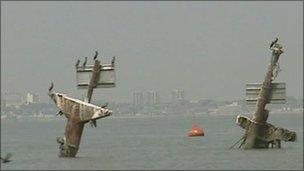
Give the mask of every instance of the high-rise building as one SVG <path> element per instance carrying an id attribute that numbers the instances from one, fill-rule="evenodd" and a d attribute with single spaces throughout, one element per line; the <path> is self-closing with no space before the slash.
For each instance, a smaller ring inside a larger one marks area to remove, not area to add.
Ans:
<path id="1" fill-rule="evenodd" d="M 146 101 L 146 105 L 150 106 L 153 105 L 159 104 L 160 100 L 159 99 L 159 95 L 157 91 L 149 91 L 148 93 L 147 91 Z"/>
<path id="2" fill-rule="evenodd" d="M 29 93 L 27 93 L 26 100 L 27 105 L 28 104 L 33 103 L 34 99 L 33 94 Z"/>
<path id="3" fill-rule="evenodd" d="M 39 102 L 39 98 L 37 94 L 27 93 L 26 99 L 26 103 L 28 104 L 32 103 Z"/>
<path id="4" fill-rule="evenodd" d="M 181 102 L 185 100 L 185 95 L 183 90 L 173 90 L 171 93 L 171 102 L 174 103 Z"/>
<path id="5" fill-rule="evenodd" d="M 144 99 L 143 92 L 139 91 L 137 91 L 133 93 L 133 103 L 135 106 L 142 107 L 144 104 Z"/>
<path id="6" fill-rule="evenodd" d="M 143 111 L 144 107 L 144 99 L 143 92 L 139 91 L 137 91 L 133 93 L 133 101 L 134 109 L 134 113 L 141 113 Z"/>

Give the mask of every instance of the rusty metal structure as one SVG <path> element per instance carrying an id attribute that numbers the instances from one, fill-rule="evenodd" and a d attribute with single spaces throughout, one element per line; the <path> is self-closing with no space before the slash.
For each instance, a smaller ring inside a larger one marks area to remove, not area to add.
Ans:
<path id="1" fill-rule="evenodd" d="M 87 56 L 82 66 L 79 66 L 79 59 L 76 64 L 77 86 L 79 88 L 87 88 L 87 95 L 84 101 L 77 99 L 69 97 L 63 93 L 53 92 L 53 82 L 49 90 L 48 94 L 55 103 L 59 109 L 58 115 L 63 115 L 67 118 L 67 122 L 65 130 L 65 133 L 63 137 L 58 137 L 57 141 L 60 145 L 60 150 L 59 157 L 75 157 L 78 151 L 83 130 L 85 124 L 89 122 L 96 127 L 96 120 L 106 117 L 110 116 L 112 113 L 112 111 L 106 108 L 106 105 L 100 107 L 91 103 L 90 104 L 94 87 L 95 88 L 104 88 L 115 87 L 114 59 L 114 56 L 111 64 L 102 64 L 97 58 L 98 53 L 97 50 L 94 59 L 94 65 L 86 65 L 87 61 Z"/>
<path id="2" fill-rule="evenodd" d="M 268 103 L 273 102 L 285 102 L 284 96 L 280 95 L 277 95 L 278 92 L 282 94 L 282 92 L 285 93 L 285 84 L 279 83 L 271 83 L 277 77 L 279 66 L 278 61 L 280 56 L 283 52 L 283 47 L 278 42 L 277 37 L 276 40 L 272 42 L 270 48 L 272 51 L 272 55 L 268 69 L 266 75 L 262 84 L 255 84 L 261 86 L 258 89 L 257 97 L 253 100 L 251 99 L 247 100 L 252 102 L 256 101 L 256 109 L 253 115 L 252 119 L 244 116 L 238 115 L 236 119 L 236 124 L 246 130 L 245 135 L 242 137 L 244 142 L 239 146 L 245 149 L 258 148 L 281 148 L 281 141 L 290 141 L 292 142 L 296 140 L 296 132 L 287 130 L 283 128 L 277 127 L 267 122 L 269 111 L 265 108 Z"/>

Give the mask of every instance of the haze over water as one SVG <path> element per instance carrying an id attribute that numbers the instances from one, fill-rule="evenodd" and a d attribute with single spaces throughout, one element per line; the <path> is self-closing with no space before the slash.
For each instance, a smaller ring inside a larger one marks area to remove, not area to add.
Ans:
<path id="1" fill-rule="evenodd" d="M 56 137 L 64 135 L 65 121 L 61 120 L 45 121 L 10 121 L 8 120 L 2 121 L 1 128 L 2 132 L 1 137 L 1 145 L 2 155 L 10 151 L 13 155 L 13 162 L 1 165 L 2 169 L 27 169 L 31 170 L 62 169 L 78 169 L 82 170 L 87 169 L 97 170 L 102 169 L 140 169 L 179 169 L 183 170 L 198 169 L 203 170 L 208 169 L 284 169 L 303 169 L 303 127 L 302 114 L 271 114 L 268 120 L 275 125 L 296 131 L 298 138 L 296 142 L 282 142 L 282 149 L 255 150 L 229 149 L 229 147 L 239 139 L 243 134 L 243 130 L 234 124 L 235 116 L 230 115 L 224 116 L 196 115 L 195 122 L 191 116 L 174 116 L 140 117 L 121 118 L 109 117 L 99 121 L 96 128 L 91 128 L 88 124 L 84 130 L 79 151 L 76 158 L 60 158 L 57 156 L 59 151 L 56 141 Z M 205 137 L 187 137 L 187 131 L 194 122 L 204 127 Z"/>

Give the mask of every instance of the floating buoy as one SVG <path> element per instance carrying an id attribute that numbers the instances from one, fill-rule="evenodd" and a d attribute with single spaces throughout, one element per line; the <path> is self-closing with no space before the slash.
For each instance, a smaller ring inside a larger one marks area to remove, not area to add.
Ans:
<path id="1" fill-rule="evenodd" d="M 188 136 L 191 136 L 189 137 L 194 136 L 204 136 L 204 132 L 202 128 L 203 127 L 198 126 L 200 125 L 195 124 L 194 125 L 193 124 L 191 128 L 188 132 Z"/>

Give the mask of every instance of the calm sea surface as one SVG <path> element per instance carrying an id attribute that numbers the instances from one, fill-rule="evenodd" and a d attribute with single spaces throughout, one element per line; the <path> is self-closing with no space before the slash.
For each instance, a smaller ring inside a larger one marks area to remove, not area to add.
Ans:
<path id="1" fill-rule="evenodd" d="M 93 170 L 106 169 L 141 170 L 146 169 L 162 170 L 166 169 L 183 170 L 190 170 L 197 169 L 201 170 L 220 169 L 251 169 L 255 170 L 266 169 L 303 169 L 303 114 L 270 114 L 268 121 L 275 125 L 292 130 L 297 132 L 298 138 L 296 142 L 282 142 L 282 149 L 255 150 L 229 149 L 229 147 L 239 139 L 243 134 L 243 130 L 234 124 L 235 116 L 221 116 L 199 115 L 195 116 L 195 122 L 201 125 L 205 131 L 205 137 L 187 137 L 187 131 L 194 122 L 193 117 L 185 116 L 133 117 L 126 118 L 110 117 L 98 120 L 96 129 L 87 124 L 84 130 L 79 151 L 76 158 L 58 158 L 58 145 L 55 137 L 64 135 L 65 124 L 65 120 L 21 120 L 17 121 L 5 120 L 1 120 L 1 156 L 4 156 L 8 152 L 12 153 L 12 162 L 0 165 L 2 170 L 11 169 L 20 170 L 40 170 L 53 169 L 62 170 L 66 169 L 73 170 L 82 170 L 89 169 Z"/>

